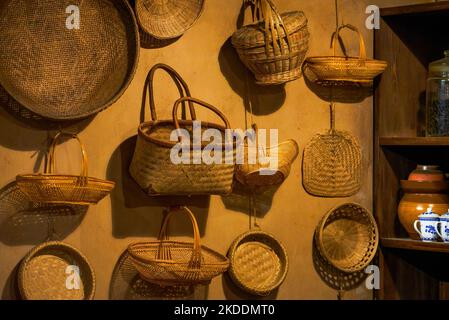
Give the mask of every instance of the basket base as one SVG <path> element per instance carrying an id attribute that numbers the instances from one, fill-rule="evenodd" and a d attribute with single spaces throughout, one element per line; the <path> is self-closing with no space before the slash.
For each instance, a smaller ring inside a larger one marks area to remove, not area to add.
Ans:
<path id="1" fill-rule="evenodd" d="M 209 285 L 211 281 L 196 281 L 188 280 L 184 281 L 178 280 L 163 280 L 151 279 L 147 277 L 146 278 L 143 274 L 139 273 L 140 278 L 145 281 L 152 284 L 157 285 L 161 287 L 171 287 L 182 286 L 203 285 Z"/>
<path id="2" fill-rule="evenodd" d="M 263 74 L 255 73 L 256 83 L 256 84 L 261 85 L 278 85 L 283 84 L 287 82 L 293 81 L 300 78 L 302 74 L 301 68 L 295 68 L 295 69 L 287 71 L 288 72 L 282 72 L 270 74 Z"/>

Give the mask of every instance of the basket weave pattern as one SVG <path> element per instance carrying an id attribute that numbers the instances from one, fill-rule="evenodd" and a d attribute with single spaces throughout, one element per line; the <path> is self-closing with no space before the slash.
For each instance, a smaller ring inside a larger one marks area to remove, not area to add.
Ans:
<path id="1" fill-rule="evenodd" d="M 174 210 L 167 214 L 163 222 L 159 236 L 159 240 L 154 242 L 139 243 L 131 244 L 128 248 L 131 260 L 143 279 L 149 282 L 164 286 L 198 284 L 205 284 L 210 283 L 211 279 L 221 274 L 227 270 L 229 266 L 229 262 L 227 258 L 211 249 L 200 245 L 200 237 L 198 225 L 192 212 L 186 207 L 182 207 L 183 212 L 187 213 L 193 226 L 194 234 L 194 239 L 193 243 L 188 242 L 172 241 L 168 240 L 167 228 L 172 215 L 178 211 Z"/>
<path id="2" fill-rule="evenodd" d="M 315 235 L 318 248 L 322 256 L 331 264 L 338 269 L 345 272 L 356 272 L 365 269 L 370 263 L 376 254 L 379 238 L 377 225 L 372 215 L 369 211 L 357 204 L 349 203 L 340 206 L 330 211 L 323 218 L 317 227 Z"/>

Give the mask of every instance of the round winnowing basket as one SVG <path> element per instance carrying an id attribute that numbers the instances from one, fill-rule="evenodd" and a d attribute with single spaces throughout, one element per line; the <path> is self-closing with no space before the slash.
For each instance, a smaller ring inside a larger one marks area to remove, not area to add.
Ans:
<path id="1" fill-rule="evenodd" d="M 28 300 L 93 300 L 95 292 L 95 274 L 85 256 L 75 248 L 67 244 L 60 242 L 53 241 L 44 243 L 34 248 L 21 262 L 18 273 L 18 281 L 20 293 L 23 299 Z"/>
<path id="2" fill-rule="evenodd" d="M 356 272 L 365 269 L 371 262 L 375 256 L 378 248 L 379 236 L 376 222 L 371 214 L 368 210 L 357 204 L 351 203 L 346 203 L 328 212 L 322 219 L 316 229 L 315 235 L 317 246 L 322 256 L 332 265 L 338 269 L 345 272 Z"/>
<path id="3" fill-rule="evenodd" d="M 228 257 L 230 261 L 230 267 L 228 271 L 231 278 L 236 285 L 243 290 L 253 295 L 260 296 L 266 296 L 278 288 L 284 281 L 288 271 L 288 258 L 286 250 L 282 244 L 271 234 L 261 231 L 250 231 L 243 234 L 236 239 L 231 246 L 228 252 Z"/>
<path id="4" fill-rule="evenodd" d="M 3 0 L 0 6 L 0 43 L 9 44 L 0 46 L 0 83 L 16 101 L 34 113 L 45 118 L 55 120 L 72 120 L 85 118 L 101 111 L 115 102 L 124 92 L 133 78 L 137 65 L 139 53 L 139 37 L 137 23 L 131 8 L 126 0 L 85 1 L 81 0 Z"/>
<path id="5" fill-rule="evenodd" d="M 158 39 L 171 39 L 179 37 L 185 33 L 199 18 L 203 10 L 204 4 L 204 0 L 136 0 L 136 14 L 140 25 L 143 30 L 150 35 Z"/>
<path id="6" fill-rule="evenodd" d="M 236 49 L 242 62 L 254 73 L 256 79 L 256 83 L 262 85 L 273 85 L 282 84 L 299 78 L 302 74 L 301 67 L 309 47 L 309 33 L 307 27 L 307 18 L 303 12 L 297 11 L 280 14 L 279 15 L 274 5 L 270 0 L 257 0 L 253 2 L 253 18 L 254 24 L 244 26 L 233 34 L 232 39 L 232 44 Z"/>
<path id="7" fill-rule="evenodd" d="M 172 216 L 179 211 L 174 209 L 166 215 L 161 228 L 158 241 L 131 244 L 128 248 L 129 256 L 135 267 L 143 279 L 149 282 L 163 286 L 207 284 L 215 277 L 225 272 L 229 266 L 229 262 L 227 258 L 215 251 L 204 246 L 200 245 L 200 234 L 198 225 L 194 215 L 187 207 L 179 208 L 187 214 L 191 221 L 194 233 L 194 242 L 169 241 L 168 236 L 167 229 Z"/>
<path id="8" fill-rule="evenodd" d="M 347 132 L 335 130 L 335 117 L 334 119 L 335 108 L 334 104 L 331 104 L 331 128 L 329 132 L 325 134 L 318 134 L 311 140 L 304 150 L 303 161 L 303 185 L 306 191 L 312 195 L 324 197 L 347 197 L 355 194 L 360 190 L 362 181 L 362 158 L 361 149 L 357 139 Z"/>
<path id="9" fill-rule="evenodd" d="M 54 138 L 50 149 L 44 174 L 35 174 L 17 175 L 16 180 L 17 184 L 21 191 L 28 196 L 31 201 L 41 203 L 66 204 L 74 204 L 85 205 L 96 204 L 110 193 L 115 186 L 115 182 L 94 178 L 88 176 L 88 164 L 87 155 L 81 141 L 77 135 L 59 132 Z M 66 134 L 76 140 L 80 143 L 83 158 L 82 171 L 79 176 L 73 175 L 65 175 L 55 174 L 55 150 L 58 139 Z"/>
<path id="10" fill-rule="evenodd" d="M 384 72 L 387 66 L 387 62 L 367 58 L 365 43 L 363 37 L 357 28 L 351 25 L 347 24 L 339 27 L 337 31 L 332 38 L 332 49 L 335 56 L 320 56 L 307 58 L 305 62 L 305 68 L 311 71 L 316 76 L 315 82 L 325 85 L 342 85 L 349 84 L 372 85 L 374 78 Z M 336 42 L 338 41 L 340 32 L 343 28 L 347 28 L 359 34 L 360 57 L 336 56 Z"/>

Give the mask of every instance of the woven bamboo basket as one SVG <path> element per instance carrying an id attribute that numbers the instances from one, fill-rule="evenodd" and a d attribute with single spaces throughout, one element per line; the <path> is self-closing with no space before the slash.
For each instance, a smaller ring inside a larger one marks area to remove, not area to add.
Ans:
<path id="1" fill-rule="evenodd" d="M 18 175 L 16 179 L 17 184 L 21 191 L 29 197 L 31 201 L 41 203 L 64 204 L 74 204 L 85 205 L 96 204 L 110 193 L 115 186 L 115 182 L 89 177 L 88 174 L 88 159 L 83 144 L 77 135 L 59 132 L 55 137 L 50 148 L 44 174 L 38 174 Z M 60 137 L 67 135 L 77 140 L 80 144 L 83 159 L 82 162 L 82 171 L 80 175 L 65 175 L 55 174 L 55 150 L 57 142 Z"/>
<path id="2" fill-rule="evenodd" d="M 348 132 L 335 130 L 335 106 L 331 102 L 331 128 L 328 133 L 316 135 L 309 143 L 304 150 L 303 161 L 303 185 L 306 191 L 312 195 L 324 197 L 346 197 L 354 195 L 360 190 L 362 182 L 362 156 L 360 147 L 357 139 Z"/>
<path id="3" fill-rule="evenodd" d="M 232 144 L 227 143 L 226 130 L 230 128 L 227 118 L 216 107 L 194 98 L 188 97 L 190 93 L 187 86 L 180 76 L 170 67 L 166 65 L 156 65 L 150 72 L 148 78 L 148 84 L 150 95 L 150 106 L 152 121 L 142 123 L 139 127 L 136 147 L 129 171 L 131 176 L 148 195 L 195 195 L 226 194 L 231 193 L 235 166 L 234 161 L 235 149 Z M 209 109 L 219 116 L 224 123 L 224 126 L 215 123 L 201 122 L 202 132 L 211 128 L 219 130 L 222 134 L 222 143 L 216 145 L 223 150 L 220 164 L 207 164 L 202 161 L 198 164 L 193 163 L 194 158 L 200 158 L 206 144 L 195 146 L 193 140 L 193 126 L 196 116 L 193 104 L 194 103 Z M 152 84 L 154 73 L 157 69 L 165 70 L 170 74 L 177 85 L 182 97 L 182 87 L 187 96 L 176 101 L 173 110 L 173 118 L 169 120 L 158 120 L 155 107 Z M 176 164 L 171 161 L 172 148 L 176 146 L 178 142 L 169 140 L 172 132 L 180 128 L 188 131 L 190 135 L 190 159 L 189 164 L 183 163 Z M 177 112 L 179 105 L 188 102 L 192 120 L 178 120 Z M 146 90 L 143 99 L 143 105 L 145 105 L 146 95 Z M 224 151 L 232 147 L 231 153 Z"/>
<path id="4" fill-rule="evenodd" d="M 301 67 L 308 51 L 309 33 L 307 27 L 307 19 L 303 12 L 296 11 L 280 14 L 277 11 L 271 0 L 255 0 L 252 8 L 253 12 L 253 21 L 257 21 L 255 24 L 247 25 L 235 32 L 232 37 L 232 44 L 236 49 L 242 61 L 254 74 L 256 79 L 256 83 L 262 85 L 276 85 L 285 83 L 299 78 L 302 74 Z"/>
<path id="5" fill-rule="evenodd" d="M 316 229 L 315 237 L 318 248 L 321 254 L 331 265 L 344 272 L 357 272 L 366 268 L 375 256 L 378 248 L 379 236 L 376 222 L 371 214 L 368 210 L 357 204 L 351 203 L 346 203 L 328 212 L 322 219 Z"/>
<path id="6" fill-rule="evenodd" d="M 304 67 L 312 72 L 316 76 L 315 82 L 324 85 L 336 85 L 357 84 L 371 86 L 375 77 L 383 73 L 387 67 L 387 62 L 379 60 L 369 59 L 367 57 L 365 43 L 362 35 L 357 28 L 348 24 L 346 24 L 339 27 L 332 37 L 332 46 L 333 56 L 310 57 L 306 59 Z M 337 56 L 336 51 L 336 43 L 338 42 L 340 31 L 345 28 L 349 29 L 359 34 L 359 57 Z"/>
<path id="7" fill-rule="evenodd" d="M 139 37 L 137 23 L 132 10 L 127 1 L 119 0 L 86 1 L 80 0 L 66 1 L 56 0 L 3 0 L 0 9 L 0 43 L 8 44 L 0 47 L 0 83 L 16 101 L 33 112 L 45 118 L 55 120 L 72 120 L 85 118 L 101 111 L 114 103 L 124 92 L 133 78 L 137 67 L 139 52 Z M 80 28 L 76 29 L 76 10 L 66 13 L 71 6 L 79 7 L 80 17 Z"/>
<path id="8" fill-rule="evenodd" d="M 288 258 L 286 250 L 282 244 L 271 234 L 261 231 L 250 231 L 241 235 L 235 239 L 228 252 L 228 257 L 230 261 L 230 267 L 228 271 L 230 277 L 237 286 L 243 290 L 253 295 L 260 296 L 267 296 L 283 284 L 288 271 Z"/>
<path id="9" fill-rule="evenodd" d="M 18 275 L 18 281 L 20 293 L 23 299 L 28 300 L 93 300 L 95 292 L 95 275 L 93 270 L 85 256 L 75 248 L 67 244 L 60 242 L 53 241 L 44 243 L 32 249 L 22 261 L 19 268 Z M 75 267 L 79 268 L 79 273 L 73 271 L 74 269 L 69 267 Z"/>
<path id="10" fill-rule="evenodd" d="M 173 209 L 166 215 L 161 228 L 158 241 L 131 244 L 128 248 L 129 256 L 132 262 L 143 279 L 149 282 L 163 286 L 207 284 L 215 277 L 225 272 L 229 266 L 229 262 L 227 258 L 213 250 L 200 244 L 200 233 L 198 225 L 194 215 L 187 207 L 182 207 L 177 209 Z M 193 242 L 170 241 L 168 237 L 168 227 L 170 220 L 174 214 L 181 211 L 186 213 L 190 219 L 193 229 L 194 238 Z"/>
<path id="11" fill-rule="evenodd" d="M 204 0 L 136 0 L 135 8 L 138 21 L 142 29 L 148 34 L 156 38 L 161 40 L 177 38 L 183 35 L 200 17 L 204 6 Z"/>
<path id="12" fill-rule="evenodd" d="M 258 146 L 251 146 L 245 145 L 245 151 L 244 164 L 240 164 L 236 166 L 235 178 L 243 185 L 250 187 L 264 187 L 282 184 L 289 174 L 292 164 L 298 155 L 299 151 L 299 147 L 296 141 L 292 139 L 285 141 L 274 147 L 266 148 L 264 157 L 265 155 L 268 161 L 273 154 L 277 154 L 277 163 L 271 163 L 271 160 L 267 163 L 261 164 L 260 158 L 255 164 L 250 164 L 248 153 L 251 152 L 254 154 L 258 154 Z"/>

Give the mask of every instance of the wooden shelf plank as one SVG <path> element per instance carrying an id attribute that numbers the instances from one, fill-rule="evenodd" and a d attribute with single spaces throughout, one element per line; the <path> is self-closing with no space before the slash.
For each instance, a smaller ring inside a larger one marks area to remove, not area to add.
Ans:
<path id="1" fill-rule="evenodd" d="M 443 2 L 429 3 L 412 5 L 384 8 L 381 9 L 381 16 L 383 17 L 392 16 L 396 16 L 410 14 L 414 14 L 427 13 L 444 11 L 449 10 L 449 1 L 445 1 Z"/>
<path id="2" fill-rule="evenodd" d="M 406 146 L 404 147 L 411 146 L 423 147 L 442 146 L 449 146 L 449 137 L 379 137 L 379 144 L 382 146 Z"/>
<path id="3" fill-rule="evenodd" d="M 420 251 L 425 251 L 443 253 L 449 253 L 449 243 L 437 242 L 430 242 L 430 243 L 417 240 L 398 238 L 381 238 L 381 246 L 389 248 Z"/>

